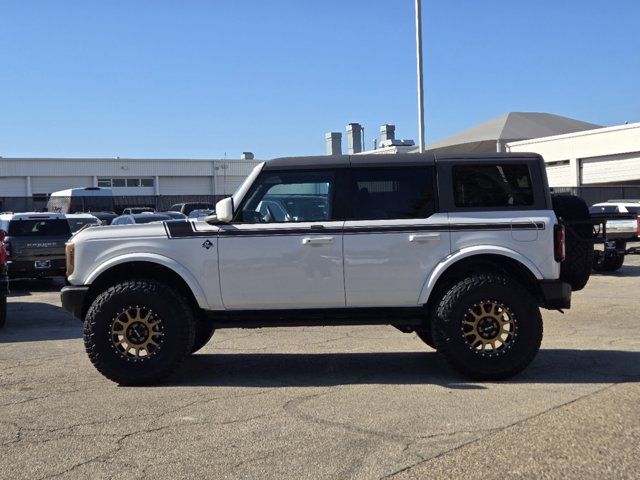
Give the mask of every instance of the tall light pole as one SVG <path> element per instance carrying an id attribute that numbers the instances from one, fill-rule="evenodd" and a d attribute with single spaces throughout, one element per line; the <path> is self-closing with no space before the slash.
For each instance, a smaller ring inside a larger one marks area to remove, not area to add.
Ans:
<path id="1" fill-rule="evenodd" d="M 415 13 L 416 35 L 417 76 L 418 104 L 419 147 L 420 154 L 425 152 L 425 140 L 424 117 L 423 83 L 422 34 L 421 9 L 421 0 L 415 0 Z"/>

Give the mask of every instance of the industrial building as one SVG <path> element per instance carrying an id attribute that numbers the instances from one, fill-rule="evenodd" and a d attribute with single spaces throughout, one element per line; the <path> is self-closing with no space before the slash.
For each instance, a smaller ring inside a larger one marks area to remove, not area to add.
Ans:
<path id="1" fill-rule="evenodd" d="M 241 159 L 143 159 L 121 158 L 0 158 L 0 197 L 44 197 L 56 191 L 72 188 L 93 187 L 110 187 L 114 195 L 131 196 L 208 195 L 215 196 L 228 195 L 232 193 L 258 162 L 251 153 L 246 152 Z"/>
<path id="2" fill-rule="evenodd" d="M 640 186 L 640 123 L 606 127 L 554 114 L 534 112 L 510 112 L 426 146 L 426 150 L 432 152 L 531 152 L 541 154 L 547 163 L 547 171 L 551 187 L 631 187 Z M 347 126 L 348 154 L 370 153 L 381 154 L 414 153 L 419 151 L 412 140 L 396 140 L 395 135 L 395 126 L 386 124 L 380 127 L 380 139 L 373 150 L 363 151 L 364 144 L 362 126 L 352 123 Z M 330 132 L 325 135 L 327 154 L 342 154 L 341 132 Z"/>

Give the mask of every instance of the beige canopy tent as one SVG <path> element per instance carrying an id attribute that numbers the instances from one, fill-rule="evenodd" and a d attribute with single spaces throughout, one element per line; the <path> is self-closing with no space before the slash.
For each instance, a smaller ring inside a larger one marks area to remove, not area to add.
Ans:
<path id="1" fill-rule="evenodd" d="M 510 112 L 461 132 L 426 146 L 426 151 L 451 152 L 488 152 L 505 151 L 504 145 L 509 142 L 569 133 L 599 128 L 601 126 L 562 116 L 547 113 L 527 112 Z"/>

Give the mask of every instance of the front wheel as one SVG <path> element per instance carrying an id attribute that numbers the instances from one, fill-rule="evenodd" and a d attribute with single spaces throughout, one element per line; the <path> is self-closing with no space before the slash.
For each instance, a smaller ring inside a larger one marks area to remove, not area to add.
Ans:
<path id="1" fill-rule="evenodd" d="M 98 295 L 89 309 L 84 322 L 84 337 L 85 347 L 91 361 L 97 370 L 109 379 L 123 385 L 157 384 L 174 372 L 191 352 L 194 341 L 195 321 L 189 304 L 178 292 L 163 284 L 152 280 L 140 279 L 117 283 Z"/>
<path id="2" fill-rule="evenodd" d="M 534 298 L 511 278 L 497 274 L 476 274 L 461 281 L 451 287 L 437 303 L 432 320 L 434 339 L 438 352 L 443 355 L 450 365 L 463 374 L 473 379 L 494 380 L 505 379 L 522 371 L 534 358 L 540 347 L 543 332 L 542 319 Z"/>

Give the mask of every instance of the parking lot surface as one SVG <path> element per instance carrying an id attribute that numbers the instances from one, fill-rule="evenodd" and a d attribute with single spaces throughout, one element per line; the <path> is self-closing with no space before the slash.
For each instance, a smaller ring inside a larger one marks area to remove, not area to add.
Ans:
<path id="1" fill-rule="evenodd" d="M 168 385 L 141 388 L 119 387 L 99 375 L 90 364 L 83 349 L 80 324 L 59 307 L 59 282 L 15 282 L 12 287 L 7 325 L 0 333 L 0 478 L 337 478 L 460 478 L 464 476 L 491 478 L 638 478 L 640 467 L 640 259 L 631 257 L 616 274 L 593 275 L 586 289 L 573 295 L 573 308 L 565 313 L 544 311 L 545 336 L 539 356 L 524 373 L 509 381 L 490 383 L 471 382 L 451 371 L 436 353 L 415 337 L 389 327 L 338 327 L 217 331 L 209 345 L 187 361 L 181 372 Z"/>

